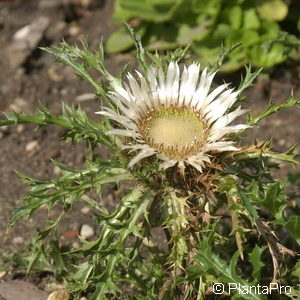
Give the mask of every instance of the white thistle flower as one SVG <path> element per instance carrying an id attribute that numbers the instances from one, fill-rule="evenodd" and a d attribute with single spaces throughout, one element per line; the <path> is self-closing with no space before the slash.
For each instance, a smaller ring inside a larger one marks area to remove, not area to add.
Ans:
<path id="1" fill-rule="evenodd" d="M 239 92 L 232 89 L 227 89 L 228 84 L 223 84 L 210 92 L 210 88 L 215 73 L 208 72 L 206 67 L 201 74 L 199 64 L 195 62 L 181 72 L 176 62 L 171 62 L 165 75 L 161 68 L 150 68 L 146 79 L 143 75 L 136 71 L 138 80 L 131 74 L 127 75 L 129 86 L 125 83 L 121 85 L 113 84 L 114 91 L 109 93 L 109 97 L 119 109 L 119 113 L 107 107 L 97 113 L 116 121 L 122 125 L 125 129 L 113 129 L 106 133 L 113 135 L 118 135 L 132 138 L 132 143 L 125 144 L 123 148 L 139 151 L 129 163 L 130 168 L 142 159 L 150 156 L 155 155 L 162 161 L 161 166 L 166 169 L 178 163 L 179 168 L 184 169 L 186 165 L 190 165 L 202 172 L 206 162 L 210 162 L 213 153 L 218 152 L 239 150 L 232 143 L 224 138 L 227 134 L 250 127 L 243 124 L 231 126 L 228 125 L 238 116 L 246 112 L 240 107 L 228 113 L 231 106 L 235 103 Z"/>

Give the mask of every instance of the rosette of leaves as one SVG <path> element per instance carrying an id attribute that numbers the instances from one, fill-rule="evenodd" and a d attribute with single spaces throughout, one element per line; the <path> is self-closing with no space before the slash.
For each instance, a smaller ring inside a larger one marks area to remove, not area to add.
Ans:
<path id="1" fill-rule="evenodd" d="M 161 157 L 157 154 L 145 157 L 134 165 L 130 164 L 135 154 L 123 146 L 133 141 L 129 136 L 112 135 L 120 121 L 136 130 L 125 115 L 119 115 L 115 121 L 111 117 L 127 111 L 118 97 L 124 102 L 130 91 L 122 76 L 115 78 L 105 69 L 103 47 L 91 53 L 84 42 L 80 47 L 68 45 L 65 41 L 59 46 L 45 49 L 59 61 L 72 67 L 76 74 L 91 84 L 110 116 L 104 115 L 97 121 L 92 120 L 80 107 L 63 105 L 61 115 L 54 115 L 43 106 L 34 114 L 5 113 L 5 119 L 0 120 L 0 125 L 18 124 L 55 125 L 66 129 L 65 140 L 87 144 L 86 160 L 84 169 L 71 169 L 57 162 L 53 162 L 61 171 L 61 176 L 43 181 L 19 174 L 28 185 L 28 192 L 24 199 L 25 204 L 16 208 L 10 227 L 24 218 L 28 219 L 42 206 L 62 208 L 58 219 L 49 219 L 43 228 L 38 228 L 27 255 L 17 255 L 18 263 L 26 267 L 28 272 L 39 271 L 51 271 L 58 280 L 64 281 L 76 300 L 85 295 L 89 299 L 203 299 L 212 294 L 210 286 L 215 282 L 251 285 L 279 282 L 293 287 L 291 296 L 299 297 L 298 282 L 300 267 L 297 257 L 300 239 L 299 232 L 300 217 L 296 210 L 293 214 L 286 214 L 291 198 L 298 195 L 288 195 L 285 191 L 286 186 L 298 180 L 298 175 L 291 176 L 289 181 L 274 180 L 271 170 L 279 167 L 279 161 L 297 164 L 294 147 L 281 154 L 271 151 L 271 141 L 258 145 L 231 147 L 233 141 L 238 142 L 240 133 L 232 133 L 225 152 L 210 152 L 210 160 L 203 160 L 202 168 L 187 164 L 183 173 L 179 163 L 161 169 Z M 79 240 L 80 247 L 76 249 L 64 247 L 59 239 L 60 222 L 76 201 L 83 201 L 93 209 L 93 221 L 99 229 L 99 234 L 93 241 Z M 160 85 L 175 80 L 169 69 L 185 59 L 186 49 L 170 52 L 165 56 L 153 55 L 144 50 L 138 36 L 128 28 L 136 47 L 140 71 L 146 74 L 154 69 L 159 70 Z M 256 116 L 248 113 L 247 126 L 255 126 L 263 119 L 276 112 L 299 105 L 300 100 L 290 96 L 285 102 L 277 106 L 271 103 L 264 112 Z M 109 211 L 103 202 L 103 188 L 109 184 L 127 186 L 117 201 L 115 209 Z M 179 111 L 188 107 L 180 106 L 175 114 L 168 109 L 154 115 L 155 119 L 149 126 L 158 124 L 162 117 L 165 125 L 172 117 L 189 118 L 198 124 L 192 110 L 185 112 Z M 258 73 L 248 67 L 237 90 L 241 92 L 251 85 Z M 232 49 L 222 51 L 218 61 L 212 69 L 201 75 L 202 81 L 210 74 L 208 78 L 219 68 Z M 227 108 L 228 117 L 236 113 L 244 98 L 234 93 L 235 104 Z M 96 154 L 95 149 L 102 146 L 110 147 L 111 153 L 109 159 L 100 159 Z M 192 84 L 198 67 L 193 65 L 190 77 L 181 78 L 180 84 Z M 157 91 L 148 91 L 143 95 L 159 96 L 159 101 L 165 99 L 164 88 L 157 87 Z M 129 74 L 130 84 L 134 95 L 138 94 L 137 82 Z M 245 295 L 243 299 L 268 299 L 262 295 Z M 143 89 L 150 84 L 137 71 Z M 134 121 L 134 105 L 128 102 L 130 117 Z M 277 234 L 280 230 L 284 232 L 286 237 L 284 241 L 279 240 Z M 231 90 L 227 90 L 221 99 L 228 101 Z M 168 148 L 164 148 L 165 155 L 170 155 Z M 141 102 L 139 113 L 144 110 Z M 188 89 L 182 89 L 182 93 L 188 93 Z M 98 77 L 91 68 L 99 72 Z M 151 77 L 154 85 L 156 77 Z"/>
<path id="2" fill-rule="evenodd" d="M 297 57 L 297 52 L 299 48 L 299 40 L 295 35 L 297 19 L 291 17 L 290 27 L 293 33 L 288 33 L 281 29 L 279 22 L 285 20 L 288 14 L 288 5 L 282 0 L 247 1 L 243 0 L 147 0 L 143 1 L 135 0 L 115 0 L 115 6 L 114 17 L 117 22 L 129 21 L 142 37 L 143 42 L 149 51 L 174 49 L 179 46 L 191 45 L 193 52 L 198 55 L 201 62 L 213 64 L 216 60 L 222 44 L 227 47 L 236 41 L 244 44 L 229 55 L 229 60 L 223 66 L 222 71 L 233 71 L 240 68 L 245 64 L 250 62 L 257 67 L 268 68 L 283 62 L 289 57 Z M 133 47 L 133 43 L 125 29 L 123 27 L 111 34 L 106 43 L 107 51 L 113 53 L 127 50 Z"/>

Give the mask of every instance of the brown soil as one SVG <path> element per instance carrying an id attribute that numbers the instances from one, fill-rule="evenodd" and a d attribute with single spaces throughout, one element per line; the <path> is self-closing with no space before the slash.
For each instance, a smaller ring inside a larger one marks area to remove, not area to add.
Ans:
<path id="1" fill-rule="evenodd" d="M 75 97 L 87 93 L 92 93 L 93 89 L 84 82 L 74 76 L 72 70 L 66 66 L 54 64 L 54 60 L 50 55 L 35 48 L 21 65 L 13 66 L 15 61 L 11 57 L 10 46 L 13 42 L 12 38 L 15 32 L 42 16 L 49 17 L 49 23 L 38 46 L 48 46 L 58 44 L 63 38 L 70 43 L 79 43 L 80 39 L 87 37 L 91 47 L 96 47 L 103 36 L 104 40 L 117 26 L 112 19 L 113 1 L 90 1 L 90 7 L 84 7 L 79 0 L 5 0 L 0 2 L 0 58 L 0 109 L 7 112 L 13 109 L 18 112 L 33 113 L 40 100 L 53 112 L 59 114 L 61 107 L 61 101 L 68 103 L 80 104 L 92 117 L 99 108 L 99 103 L 97 99 L 81 102 Z M 18 125 L 0 129 L 0 235 L 1 239 L 0 248 L 0 255 L 6 255 L 25 249 L 25 244 L 30 241 L 35 227 L 41 224 L 48 211 L 41 210 L 28 222 L 21 223 L 14 227 L 11 231 L 7 232 L 7 225 L 12 215 L 11 208 L 21 204 L 26 188 L 14 171 L 17 170 L 30 176 L 40 179 L 45 179 L 56 176 L 54 166 L 49 160 L 51 158 L 73 167 L 79 167 L 83 165 L 84 154 L 82 145 L 68 144 L 60 140 L 64 130 L 54 126 L 48 126 L 36 131 L 33 126 Z M 277 103 L 285 101 L 293 88 L 294 95 L 300 97 L 300 89 L 299 78 L 300 66 L 286 64 L 273 70 L 270 80 L 259 80 L 253 88 L 249 89 L 246 93 L 248 100 L 247 106 L 253 114 L 259 114 L 268 104 L 270 97 Z M 284 151 L 299 141 L 300 115 L 299 109 L 290 109 L 267 118 L 258 127 L 249 131 L 248 139 L 256 138 L 259 142 L 274 136 L 274 150 Z M 93 224 L 88 215 L 81 212 L 82 204 L 77 204 L 63 224 L 62 232 L 70 232 L 78 230 L 83 223 Z M 127 54 L 107 56 L 107 66 L 114 74 L 133 58 Z M 285 166 L 278 176 L 285 176 L 288 172 L 297 170 Z M 28 144 L 32 141 L 37 141 L 32 150 L 28 151 Z"/>

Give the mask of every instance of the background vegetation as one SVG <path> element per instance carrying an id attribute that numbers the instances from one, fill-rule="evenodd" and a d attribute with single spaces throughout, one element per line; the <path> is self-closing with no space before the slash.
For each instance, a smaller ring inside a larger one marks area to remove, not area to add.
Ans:
<path id="1" fill-rule="evenodd" d="M 222 44 L 227 47 L 236 42 L 243 42 L 242 46 L 231 54 L 228 61 L 223 67 L 223 71 L 233 71 L 240 68 L 245 64 L 250 62 L 257 67 L 269 68 L 284 61 L 288 58 L 299 59 L 299 41 L 300 26 L 297 3 L 289 2 L 290 6 L 283 0 L 189 0 L 115 0 L 115 6 L 114 19 L 118 22 L 128 21 L 134 26 L 136 31 L 142 36 L 142 41 L 150 51 L 172 49 L 190 44 L 193 52 L 198 56 L 200 61 L 206 64 L 215 62 Z M 120 28 L 110 36 L 106 44 L 107 51 L 111 53 L 127 50 L 133 46 L 132 41 L 124 28 Z"/>

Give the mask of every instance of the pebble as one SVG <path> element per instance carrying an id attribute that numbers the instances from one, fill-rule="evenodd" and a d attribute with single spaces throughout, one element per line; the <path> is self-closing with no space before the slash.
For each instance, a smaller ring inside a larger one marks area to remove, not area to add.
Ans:
<path id="1" fill-rule="evenodd" d="M 21 113 L 25 111 L 27 106 L 27 104 L 26 100 L 20 97 L 16 97 L 14 100 L 14 102 L 8 107 L 12 110 L 17 113 Z"/>
<path id="2" fill-rule="evenodd" d="M 39 144 L 37 140 L 33 140 L 26 144 L 25 149 L 28 152 L 36 151 L 39 147 Z"/>
<path id="3" fill-rule="evenodd" d="M 7 273 L 5 271 L 1 271 L 3 272 L 0 272 L 0 278 L 3 278 Z"/>
<path id="4" fill-rule="evenodd" d="M 53 170 L 53 174 L 56 175 L 60 175 L 61 174 L 61 170 L 58 166 L 54 166 Z"/>
<path id="5" fill-rule="evenodd" d="M 283 122 L 281 119 L 278 118 L 270 121 L 274 124 L 271 124 L 277 127 L 281 126 Z"/>
<path id="6" fill-rule="evenodd" d="M 8 127 L 6 124 L 5 126 L 1 126 L 0 129 L 0 130 L 6 132 L 4 131 L 8 131 Z"/>
<path id="7" fill-rule="evenodd" d="M 86 8 L 90 7 L 92 5 L 93 1 L 94 0 L 80 0 L 81 7 L 82 6 Z"/>
<path id="8" fill-rule="evenodd" d="M 142 243 L 148 247 L 152 248 L 156 246 L 154 242 L 147 238 L 144 238 L 142 241 Z"/>
<path id="9" fill-rule="evenodd" d="M 9 62 L 13 68 L 16 68 L 24 63 L 29 58 L 32 51 L 38 46 L 44 35 L 45 31 L 49 25 L 50 21 L 50 18 L 42 16 L 33 21 L 32 23 L 25 26 L 21 28 L 13 35 L 12 39 L 12 43 L 9 45 L 7 53 Z"/>
<path id="10" fill-rule="evenodd" d="M 19 126 L 18 124 L 16 129 L 17 133 L 21 133 L 25 130 L 25 126 L 23 124 L 19 124 Z"/>
<path id="11" fill-rule="evenodd" d="M 73 242 L 72 244 L 72 248 L 75 249 L 79 249 L 80 248 L 80 244 L 77 242 Z"/>
<path id="12" fill-rule="evenodd" d="M 88 207 L 83 207 L 81 210 L 82 213 L 87 214 L 90 212 L 90 208 Z"/>
<path id="13" fill-rule="evenodd" d="M 80 32 L 80 27 L 76 25 L 73 25 L 69 27 L 69 31 L 68 29 L 70 35 L 73 36 L 77 36 Z"/>
<path id="14" fill-rule="evenodd" d="M 24 238 L 20 236 L 17 236 L 13 238 L 13 243 L 19 245 L 24 243 Z"/>
<path id="15" fill-rule="evenodd" d="M 63 290 L 58 290 L 53 292 L 48 296 L 47 300 L 68 300 L 69 298 L 69 293 L 67 291 Z"/>
<path id="16" fill-rule="evenodd" d="M 58 66 L 54 65 L 50 67 L 47 72 L 48 74 L 49 79 L 55 82 L 58 82 L 63 81 L 64 77 L 64 76 L 59 73 L 57 69 L 57 67 Z"/>
<path id="17" fill-rule="evenodd" d="M 75 101 L 80 102 L 88 101 L 96 99 L 97 96 L 93 93 L 86 93 L 82 94 L 76 97 L 75 100 Z"/>
<path id="18" fill-rule="evenodd" d="M 70 92 L 69 93 L 69 89 L 65 88 L 67 89 L 64 88 L 60 90 L 60 94 L 63 96 L 67 96 Z"/>
<path id="19" fill-rule="evenodd" d="M 83 224 L 80 231 L 80 235 L 83 239 L 87 239 L 93 236 L 94 234 L 94 230 L 91 226 L 87 224 Z"/>
<path id="20" fill-rule="evenodd" d="M 50 293 L 58 290 L 63 290 L 65 289 L 65 285 L 64 284 L 60 284 L 55 282 L 51 282 L 47 284 L 46 283 L 45 290 L 46 291 Z"/>

